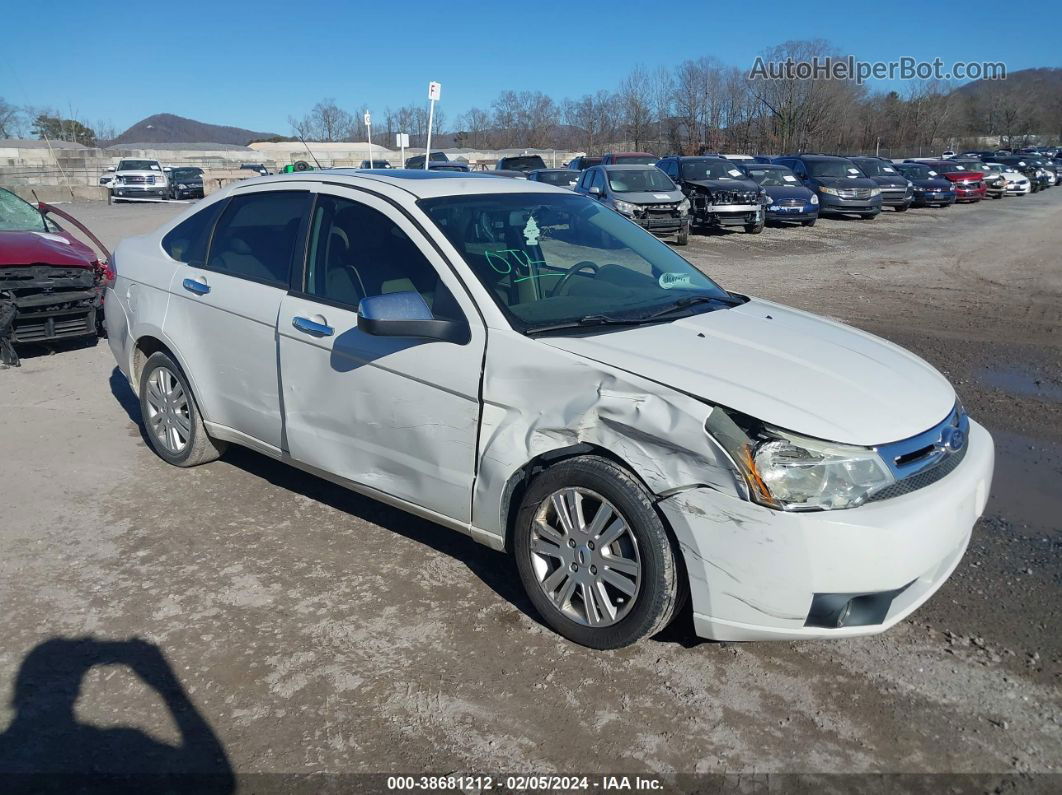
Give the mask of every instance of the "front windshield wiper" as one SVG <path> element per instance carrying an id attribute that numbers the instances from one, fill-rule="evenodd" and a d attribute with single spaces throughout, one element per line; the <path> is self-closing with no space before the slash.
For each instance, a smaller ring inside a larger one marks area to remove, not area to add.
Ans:
<path id="1" fill-rule="evenodd" d="M 679 298 L 671 304 L 643 317 L 642 320 L 650 320 L 662 317 L 673 312 L 690 307 L 697 304 L 704 303 L 718 302 L 728 306 L 738 306 L 744 302 L 729 296 L 725 297 L 702 295 L 695 295 Z"/>
<path id="2" fill-rule="evenodd" d="M 529 327 L 524 333 L 533 334 L 606 325 L 637 325 L 643 323 L 648 318 L 642 317 L 619 318 L 603 314 L 593 314 L 582 317 L 577 320 L 560 323 Z"/>

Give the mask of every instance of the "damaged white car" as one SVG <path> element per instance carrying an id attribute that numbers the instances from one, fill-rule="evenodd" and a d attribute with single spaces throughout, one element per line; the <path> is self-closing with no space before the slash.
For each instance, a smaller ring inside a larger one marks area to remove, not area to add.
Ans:
<path id="1" fill-rule="evenodd" d="M 949 383 L 926 362 L 892 344 L 842 324 L 726 291 L 649 233 L 594 200 L 542 183 L 420 171 L 362 172 L 334 170 L 251 179 L 215 194 L 154 234 L 123 240 L 114 256 L 118 282 L 106 294 L 107 335 L 120 367 L 138 394 L 149 438 L 160 457 L 180 467 L 210 462 L 230 443 L 243 445 L 512 553 L 527 593 L 547 624 L 575 642 L 598 648 L 622 647 L 663 628 L 689 598 L 698 635 L 725 640 L 829 638 L 880 632 L 906 617 L 940 587 L 960 560 L 988 496 L 995 458 L 990 434 L 968 418 Z"/>

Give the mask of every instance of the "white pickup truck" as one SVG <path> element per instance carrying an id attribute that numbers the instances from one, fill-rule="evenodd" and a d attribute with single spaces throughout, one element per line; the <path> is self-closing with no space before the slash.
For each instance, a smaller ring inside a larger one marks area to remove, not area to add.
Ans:
<path id="1" fill-rule="evenodd" d="M 114 167 L 106 169 L 110 173 L 101 178 L 101 184 L 109 185 L 112 200 L 141 199 L 165 199 L 169 197 L 168 179 L 161 165 L 157 160 L 137 159 L 123 159 Z"/>

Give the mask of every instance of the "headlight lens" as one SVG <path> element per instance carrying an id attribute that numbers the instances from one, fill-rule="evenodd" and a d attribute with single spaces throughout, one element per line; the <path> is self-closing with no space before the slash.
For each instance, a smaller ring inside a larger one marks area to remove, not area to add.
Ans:
<path id="1" fill-rule="evenodd" d="M 881 189 L 877 187 L 871 189 L 870 194 L 871 197 L 880 195 L 881 193 Z"/>
<path id="2" fill-rule="evenodd" d="M 615 200 L 613 204 L 614 208 L 619 212 L 626 215 L 632 215 L 637 207 L 634 204 L 620 200 Z"/>
<path id="3" fill-rule="evenodd" d="M 691 206 L 690 202 L 688 198 L 683 198 L 683 200 L 678 204 L 678 208 L 680 215 L 684 215 L 688 214 Z"/>
<path id="4" fill-rule="evenodd" d="M 812 194 L 810 201 L 810 204 L 814 205 L 818 205 L 819 203 L 818 195 Z"/>
<path id="5" fill-rule="evenodd" d="M 826 186 L 821 186 L 819 189 L 821 192 L 830 195 L 840 196 L 840 190 Z"/>
<path id="6" fill-rule="evenodd" d="M 768 507 L 789 511 L 831 510 L 856 507 L 896 480 L 874 449 L 825 441 L 803 436 L 716 408 L 709 417 L 705 428 L 727 451 L 745 482 L 752 500 Z"/>

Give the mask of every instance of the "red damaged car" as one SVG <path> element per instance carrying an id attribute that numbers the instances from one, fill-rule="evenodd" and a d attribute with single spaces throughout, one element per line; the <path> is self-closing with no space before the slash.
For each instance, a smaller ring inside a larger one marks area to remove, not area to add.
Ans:
<path id="1" fill-rule="evenodd" d="M 951 182 L 956 194 L 956 202 L 977 202 L 986 197 L 987 189 L 982 172 L 969 170 L 961 163 L 949 160 L 920 160 L 911 159 L 906 161 L 926 165 Z"/>
<path id="2" fill-rule="evenodd" d="M 19 361 L 15 346 L 24 343 L 45 343 L 56 340 L 97 335 L 102 313 L 103 290 L 113 279 L 106 249 L 87 229 L 67 213 L 44 203 L 34 206 L 7 190 L 0 188 L 0 364 L 17 366 Z M 101 249 L 102 257 L 62 228 L 49 215 L 59 216 L 81 230 Z"/>

